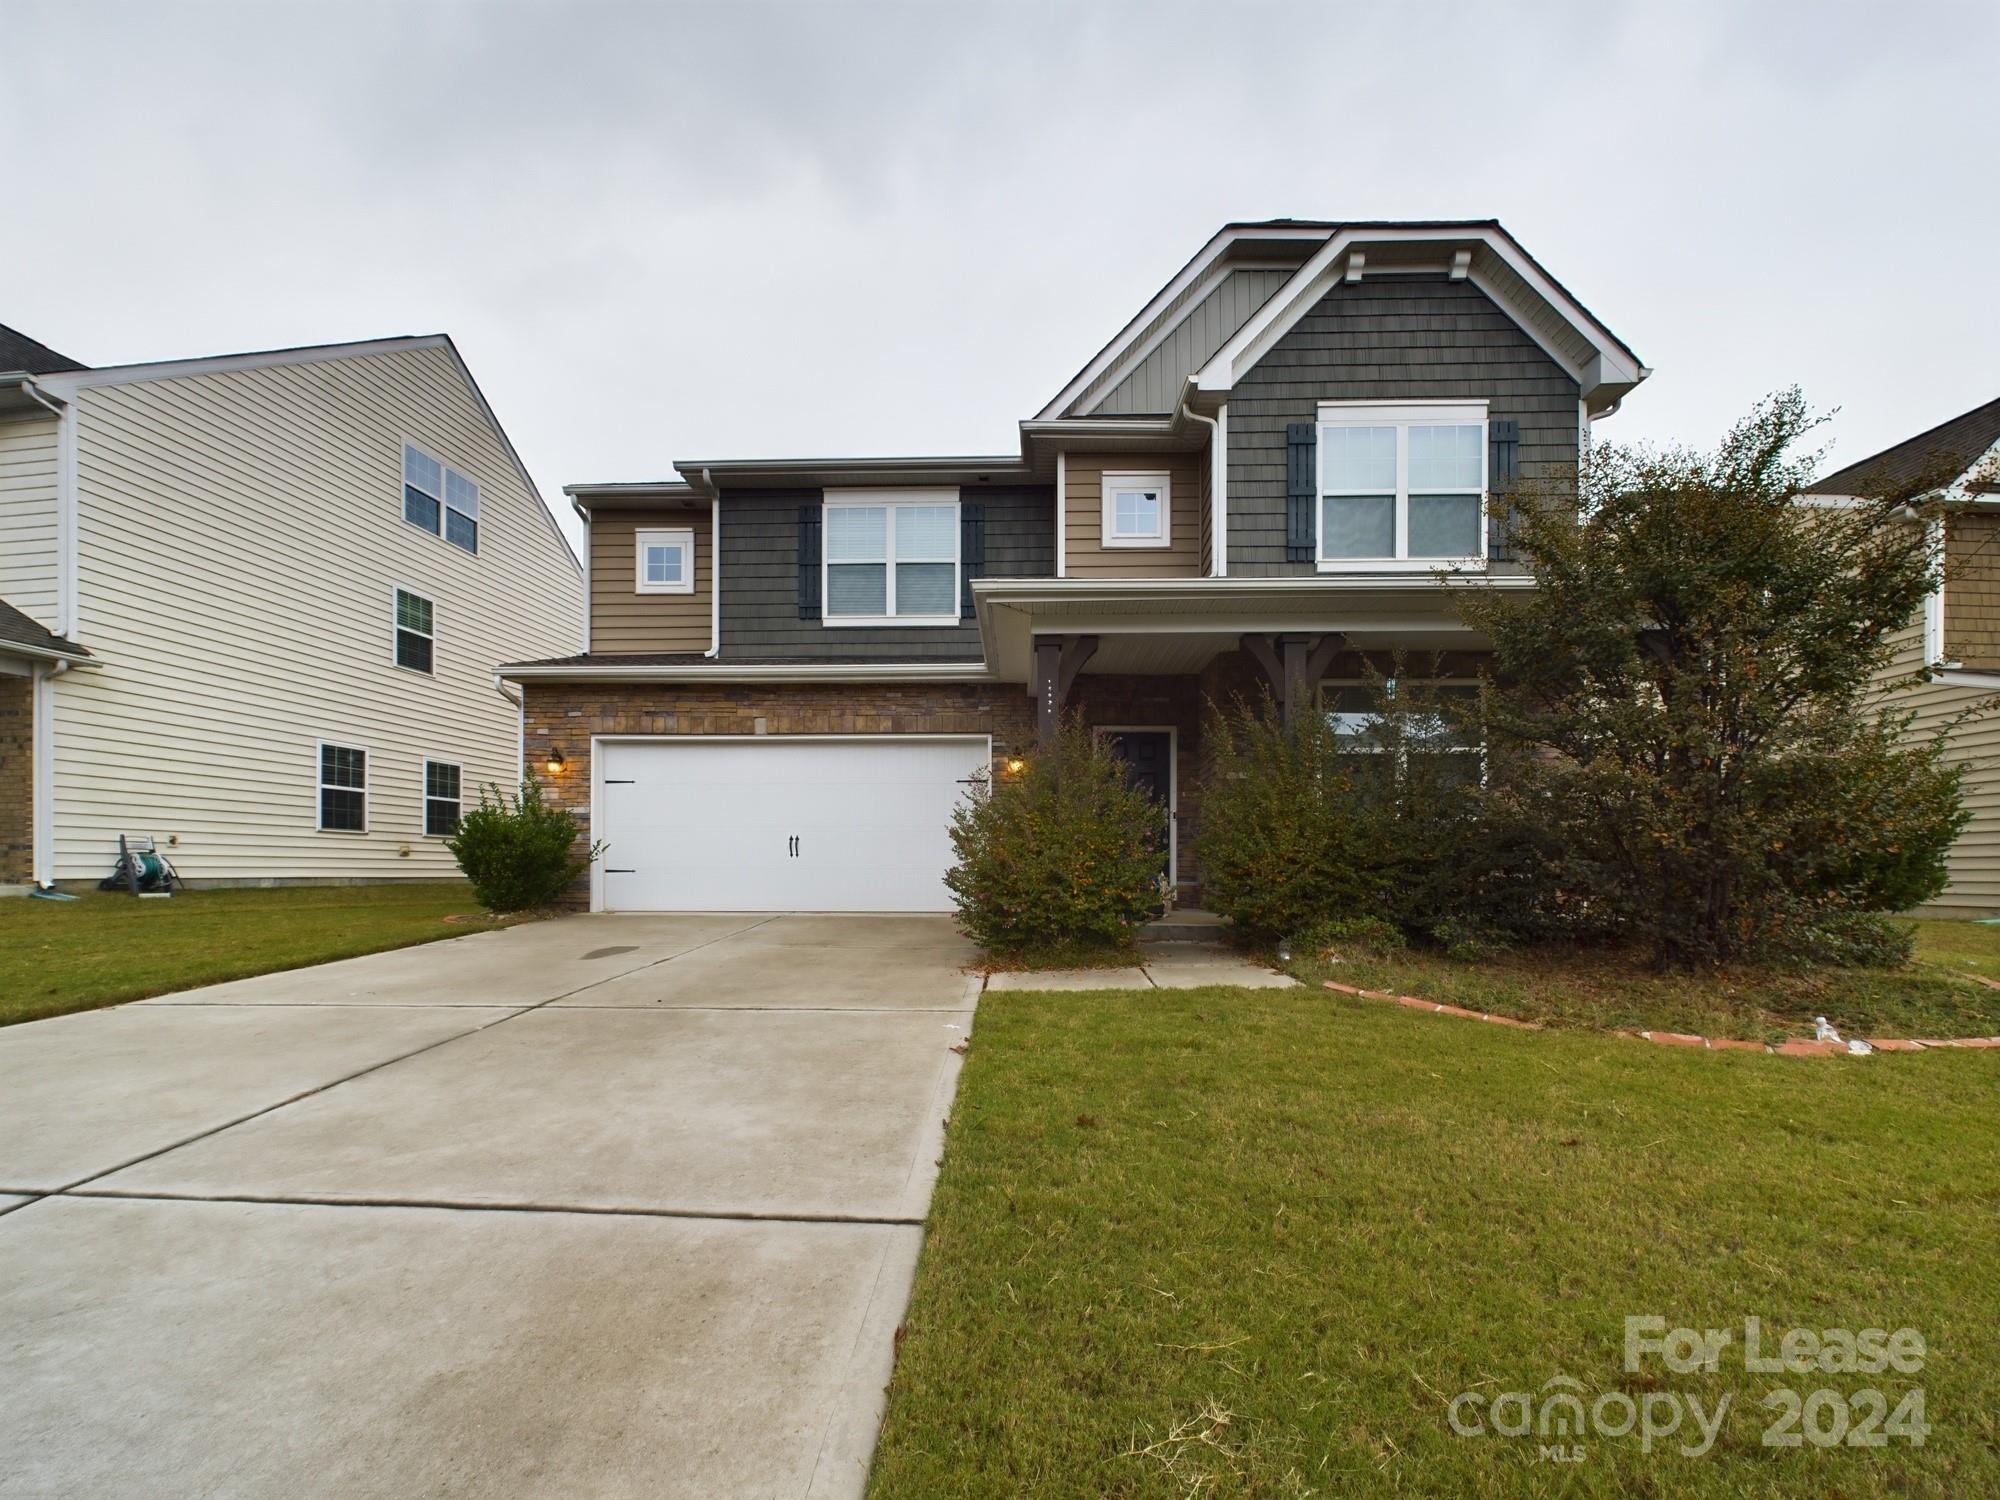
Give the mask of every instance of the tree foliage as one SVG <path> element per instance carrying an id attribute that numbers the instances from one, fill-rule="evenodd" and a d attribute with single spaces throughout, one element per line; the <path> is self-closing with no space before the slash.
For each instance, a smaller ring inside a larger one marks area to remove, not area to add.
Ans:
<path id="1" fill-rule="evenodd" d="M 1943 853 L 1962 825 L 1957 776 L 1933 746 L 1905 743 L 1902 720 L 1867 707 L 1869 687 L 1888 678 L 1897 641 L 1939 576 L 1923 525 L 1913 524 L 1909 500 L 1935 486 L 1935 475 L 1842 508 L 1800 503 L 1815 458 L 1797 451 L 1816 422 L 1795 389 L 1763 401 L 1712 452 L 1597 447 L 1580 470 L 1573 505 L 1525 495 L 1510 517 L 1517 550 L 1538 578 L 1534 591 L 1461 590 L 1463 616 L 1491 640 L 1496 691 L 1485 704 L 1488 737 L 1524 750 L 1512 793 L 1559 812 L 1566 855 L 1626 930 L 1647 939 L 1661 965 L 1678 966 L 1780 949 L 1842 913 L 1900 909 L 1942 889 Z"/>
<path id="2" fill-rule="evenodd" d="M 1002 957 L 1048 957 L 1130 945 L 1133 929 L 1160 905 L 1166 814 L 1144 790 L 1128 786 L 1123 765 L 1090 730 L 1072 721 L 1064 725 L 1050 753 L 1029 755 L 1021 771 L 981 785 L 954 813 L 950 832 L 957 862 L 946 876 L 964 931 L 989 952 Z"/>

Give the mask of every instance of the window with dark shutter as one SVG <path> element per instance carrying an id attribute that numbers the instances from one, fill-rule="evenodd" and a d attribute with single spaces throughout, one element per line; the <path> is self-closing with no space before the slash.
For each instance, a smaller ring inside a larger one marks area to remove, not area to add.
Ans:
<path id="1" fill-rule="evenodd" d="M 974 619 L 974 606 L 970 584 L 973 579 L 985 576 L 985 522 L 982 502 L 962 502 L 960 511 L 961 619 Z"/>
<path id="2" fill-rule="evenodd" d="M 822 614 L 821 583 L 821 507 L 817 502 L 801 505 L 798 510 L 797 551 L 797 568 L 798 615 L 802 619 L 819 619 Z"/>
<path id="3" fill-rule="evenodd" d="M 1315 514 L 1318 502 L 1317 453 L 1316 424 L 1307 422 L 1287 424 L 1287 517 L 1285 558 L 1291 562 L 1313 562 L 1316 555 Z"/>

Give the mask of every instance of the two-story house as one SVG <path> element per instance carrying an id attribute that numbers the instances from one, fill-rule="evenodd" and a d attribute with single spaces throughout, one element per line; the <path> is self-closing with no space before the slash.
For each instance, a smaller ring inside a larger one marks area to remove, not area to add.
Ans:
<path id="1" fill-rule="evenodd" d="M 1019 432 L 1019 452 L 981 457 L 680 461 L 664 482 L 574 485 L 568 492 L 588 527 L 589 636 L 583 654 L 502 668 L 525 692 L 526 755 L 607 846 L 591 877 L 591 905 L 616 910 L 947 909 L 948 814 L 976 776 L 1003 776 L 1067 714 L 1100 731 L 1171 813 L 1170 875 L 1187 895 L 1197 879 L 1183 847 L 1199 813 L 1202 703 L 1266 685 L 1286 712 L 1341 710 L 1342 693 L 1401 650 L 1465 671 L 1482 643 L 1460 623 L 1438 571 L 1464 586 L 1533 587 L 1510 555 L 1492 498 L 1515 482 L 1568 471 L 1591 422 L 1612 412 L 1648 369 L 1496 222 L 1332 224 L 1281 220 L 1225 226 Z"/>
<path id="2" fill-rule="evenodd" d="M 2000 400 L 1994 400 L 1818 480 L 1807 492 L 1819 503 L 1897 495 L 1928 487 L 1925 497 L 1937 505 L 1930 542 L 1942 564 L 1939 584 L 1926 600 L 1922 621 L 1901 633 L 1883 682 L 1898 685 L 1878 700 L 1912 713 L 1912 735 L 1945 734 L 1947 760 L 1965 768 L 1962 795 L 1971 819 L 1948 855 L 1949 886 L 1925 911 L 1949 917 L 2000 915 L 2000 502 Z"/>
<path id="3" fill-rule="evenodd" d="M 445 839 L 482 783 L 513 784 L 519 772 L 519 702 L 492 674 L 500 660 L 575 649 L 583 635 L 580 567 L 451 341 L 431 336 L 94 369 L 0 328 L 0 861 L 0 887 L 99 880 L 113 869 L 121 834 L 150 836 L 189 882 L 225 884 L 455 876 Z"/>

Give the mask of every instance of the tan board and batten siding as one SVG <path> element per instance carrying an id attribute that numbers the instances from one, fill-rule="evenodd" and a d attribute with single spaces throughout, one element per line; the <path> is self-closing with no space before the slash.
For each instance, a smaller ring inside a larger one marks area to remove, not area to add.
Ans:
<path id="1" fill-rule="evenodd" d="M 1964 805 L 1973 816 L 1948 854 L 1949 888 L 1921 911 L 1942 916 L 1970 917 L 2000 913 L 2000 712 L 1986 712 L 1963 720 L 1950 733 L 1947 760 L 1969 767 L 1963 785 Z M 1901 690 L 1884 701 L 1916 712 L 1906 736 L 1912 741 L 1927 739 L 1968 708 L 1997 701 L 1991 689 L 1932 681 Z M 1896 657 L 1884 677 L 1885 681 L 1910 676 L 1923 665 L 1922 629 L 1919 625 L 1898 635 Z"/>
<path id="2" fill-rule="evenodd" d="M 591 587 L 591 649 L 593 653 L 706 652 L 712 645 L 713 553 L 708 505 L 640 512 L 610 511 L 593 515 L 590 525 Z M 653 529 L 685 529 L 693 531 L 695 589 L 689 594 L 638 593 L 635 532 Z"/>
<path id="3" fill-rule="evenodd" d="M 1129 578 L 1197 577 L 1203 573 L 1200 544 L 1205 454 L 1156 454 L 1125 456 L 1070 452 L 1065 456 L 1065 570 L 1068 577 Z M 1169 474 L 1169 546 L 1130 549 L 1103 547 L 1103 474 L 1135 472 Z"/>
<path id="4" fill-rule="evenodd" d="M 88 388 L 77 393 L 81 637 L 103 666 L 56 682 L 56 878 L 74 880 L 105 875 L 120 831 L 178 837 L 168 854 L 189 879 L 445 877 L 456 872 L 448 850 L 422 833 L 424 759 L 458 762 L 468 803 L 482 782 L 510 783 L 518 772 L 518 710 L 497 692 L 491 672 L 499 662 L 575 652 L 581 641 L 582 583 L 573 561 L 445 347 L 418 348 L 307 363 Z M 401 445 L 407 437 L 481 485 L 480 550 L 474 557 L 401 519 Z M 350 835 L 317 831 L 317 745 L 322 739 L 368 749 L 369 832 Z M 435 676 L 393 665 L 394 591 L 400 586 L 432 599 L 435 609 Z"/>
<path id="5" fill-rule="evenodd" d="M 0 597 L 50 630 L 58 629 L 57 443 L 59 427 L 53 414 L 0 422 Z"/>

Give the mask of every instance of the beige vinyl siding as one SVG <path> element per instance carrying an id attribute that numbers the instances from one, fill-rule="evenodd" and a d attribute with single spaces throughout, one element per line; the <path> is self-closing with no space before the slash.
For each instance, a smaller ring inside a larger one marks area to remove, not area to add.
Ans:
<path id="1" fill-rule="evenodd" d="M 713 557 L 709 508 L 705 505 L 643 512 L 613 511 L 592 516 L 590 539 L 591 597 L 591 649 L 593 654 L 628 652 L 706 652 L 712 644 L 712 597 Z M 694 592 L 687 594 L 638 593 L 636 586 L 635 532 L 655 528 L 690 529 L 694 534 Z"/>
<path id="2" fill-rule="evenodd" d="M 1944 613 L 1946 658 L 1974 670 L 2000 669 L 2000 515 L 1961 512 L 1950 515 L 1947 522 L 1947 575 Z"/>
<path id="3" fill-rule="evenodd" d="M 1968 767 L 1963 787 L 1964 804 L 1973 816 L 1948 855 L 1950 887 L 1924 911 L 1946 916 L 1981 916 L 2000 913 L 2000 712 L 1989 711 L 1964 720 L 1950 731 L 1948 760 Z M 1908 737 L 1928 738 L 1969 707 L 2000 701 L 1991 690 L 1933 681 L 1886 695 L 1883 701 L 1916 711 Z M 1914 626 L 1899 635 L 1897 657 L 1885 680 L 1909 675 L 1922 665 L 1922 628 Z"/>
<path id="4" fill-rule="evenodd" d="M 1204 454 L 1107 455 L 1071 452 L 1066 457 L 1065 524 L 1067 577 L 1158 578 L 1200 576 L 1200 513 Z M 1161 548 L 1105 548 L 1102 544 L 1102 476 L 1108 472 L 1167 472 L 1170 479 L 1169 546 Z"/>
<path id="5" fill-rule="evenodd" d="M 445 348 L 428 347 L 279 367 L 83 389 L 77 393 L 81 639 L 104 665 L 56 681 L 56 878 L 87 879 L 107 873 L 120 831 L 176 838 L 168 854 L 189 879 L 361 879 L 455 874 L 448 850 L 422 833 L 425 758 L 459 763 L 466 803 L 484 782 L 512 783 L 518 764 L 518 710 L 495 690 L 492 668 L 505 661 L 569 654 L 581 646 L 582 583 L 574 562 Z M 406 437 L 481 485 L 479 553 L 474 556 L 402 520 L 401 447 Z M 344 835 L 317 831 L 319 741 L 368 749 L 369 832 Z M 394 591 L 400 586 L 432 600 L 436 635 L 432 676 L 394 666 Z"/>
<path id="6" fill-rule="evenodd" d="M 53 631 L 59 627 L 57 503 L 57 419 L 52 415 L 0 421 L 0 597 Z"/>

